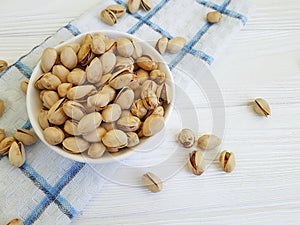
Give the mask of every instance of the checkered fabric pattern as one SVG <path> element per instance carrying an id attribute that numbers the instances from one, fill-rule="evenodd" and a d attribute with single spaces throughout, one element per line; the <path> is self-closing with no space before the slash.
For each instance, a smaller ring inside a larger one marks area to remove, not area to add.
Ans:
<path id="1" fill-rule="evenodd" d="M 32 70 L 37 63 L 43 50 L 47 47 L 56 45 L 81 33 L 104 29 L 112 29 L 130 33 L 153 44 L 159 37 L 164 36 L 170 38 L 177 36 L 184 36 L 188 41 L 184 48 L 177 54 L 165 54 L 164 57 L 173 73 L 175 80 L 183 70 L 192 74 L 197 72 L 197 65 L 201 60 L 209 65 L 214 61 L 218 52 L 227 40 L 246 23 L 249 10 L 249 0 L 214 0 L 210 1 L 202 0 L 153 0 L 154 6 L 149 13 L 141 10 L 134 14 L 126 13 L 115 26 L 111 27 L 101 22 L 98 17 L 100 10 L 111 4 L 119 3 L 127 7 L 127 2 L 120 0 L 108 0 L 99 5 L 76 20 L 62 28 L 55 34 L 23 56 L 0 75 L 0 97 L 5 100 L 6 111 L 0 122 L 0 127 L 4 127 L 10 136 L 17 127 L 32 128 L 26 114 L 25 97 L 19 90 L 19 85 L 22 80 L 30 78 Z M 25 225 L 37 224 L 48 225 L 58 224 L 60 225 L 69 224 L 72 218 L 80 212 L 92 196 L 101 188 L 105 179 L 99 175 L 99 170 L 108 174 L 113 174 L 117 167 L 113 164 L 92 167 L 86 164 L 76 162 L 63 158 L 50 150 L 40 142 L 32 146 L 26 148 L 27 154 L 26 163 L 20 168 L 15 168 L 10 165 L 6 156 L 0 156 L 0 224 L 4 224 L 11 219 L 17 217 L 21 218 Z M 223 14 L 223 20 L 218 24 L 213 24 L 206 22 L 205 17 L 209 11 L 218 11 Z"/>

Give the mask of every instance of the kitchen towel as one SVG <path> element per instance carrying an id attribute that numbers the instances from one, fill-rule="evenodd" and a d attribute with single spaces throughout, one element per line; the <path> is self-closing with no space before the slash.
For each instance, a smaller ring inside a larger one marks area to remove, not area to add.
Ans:
<path id="1" fill-rule="evenodd" d="M 197 64 L 202 61 L 209 65 L 214 62 L 220 50 L 230 38 L 246 24 L 250 6 L 250 2 L 246 0 L 162 0 L 154 0 L 152 9 L 148 12 L 141 10 L 134 14 L 126 13 L 115 26 L 108 26 L 99 20 L 99 12 L 107 6 L 118 3 L 127 7 L 127 1 L 117 0 L 101 1 L 98 5 L 75 20 L 60 29 L 53 35 L 37 46 L 0 74 L 0 96 L 4 100 L 6 108 L 5 113 L 0 120 L 0 128 L 5 128 L 9 137 L 18 127 L 31 128 L 26 112 L 25 97 L 19 88 L 20 82 L 29 78 L 43 51 L 47 47 L 52 47 L 79 34 L 92 31 L 111 29 L 130 33 L 153 44 L 159 37 L 164 36 L 170 38 L 177 36 L 184 36 L 188 41 L 184 48 L 177 54 L 165 54 L 164 57 L 175 78 L 183 70 L 188 70 L 192 68 L 197 71 Z M 43 143 L 39 142 L 32 146 L 26 147 L 27 158 L 25 164 L 20 168 L 15 168 L 10 165 L 6 156 L 0 156 L 0 224 L 5 224 L 13 218 L 18 217 L 27 225 L 35 224 L 48 225 L 56 224 L 61 225 L 69 224 L 74 217 L 81 211 L 95 193 L 99 191 L 105 182 L 105 178 L 101 174 L 111 176 L 118 168 L 117 163 L 97 166 L 72 161 L 64 158 L 50 150 Z M 206 22 L 206 14 L 211 11 L 217 11 L 222 13 L 222 21 L 216 25 Z"/>

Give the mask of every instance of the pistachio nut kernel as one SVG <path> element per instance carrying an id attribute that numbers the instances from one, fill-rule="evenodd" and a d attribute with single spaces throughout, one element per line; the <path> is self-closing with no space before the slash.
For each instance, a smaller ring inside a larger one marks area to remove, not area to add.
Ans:
<path id="1" fill-rule="evenodd" d="M 6 135 L 6 134 L 5 130 L 0 128 L 0 143 L 5 139 Z"/>
<path id="2" fill-rule="evenodd" d="M 75 68 L 78 62 L 76 53 L 74 51 L 70 46 L 65 46 L 62 50 L 60 56 L 61 63 L 66 67 L 66 68 L 71 69 Z"/>
<path id="3" fill-rule="evenodd" d="M 16 218 L 12 220 L 6 225 L 23 225 L 23 223 L 20 219 Z"/>
<path id="4" fill-rule="evenodd" d="M 105 9 L 101 11 L 100 15 L 100 19 L 107 24 L 112 26 L 116 24 L 118 22 L 117 20 L 117 16 L 112 11 L 108 9 Z"/>
<path id="5" fill-rule="evenodd" d="M 52 48 L 46 48 L 43 52 L 43 53 L 41 57 L 41 67 L 43 71 L 43 72 L 47 73 L 47 72 L 51 71 L 51 70 L 55 63 L 57 59 L 58 54 L 57 53 L 56 49 Z"/>
<path id="6" fill-rule="evenodd" d="M 181 37 L 175 37 L 170 40 L 169 41 L 167 47 L 167 51 L 172 54 L 175 54 L 182 50 L 184 46 L 185 46 L 187 42 L 185 38 Z"/>
<path id="7" fill-rule="evenodd" d="M 20 84 L 20 88 L 23 93 L 26 94 L 27 92 L 29 81 L 27 80 L 23 80 Z"/>
<path id="8" fill-rule="evenodd" d="M 265 116 L 267 117 L 271 115 L 271 110 L 269 105 L 266 100 L 265 100 L 261 98 L 257 98 L 257 100 L 256 98 L 253 104 L 253 108 L 256 113 L 261 116 Z"/>
<path id="9" fill-rule="evenodd" d="M 160 178 L 156 176 L 156 175 L 150 172 L 148 172 L 142 176 L 142 182 L 145 187 L 150 191 L 154 193 L 158 192 L 162 190 L 163 184 Z"/>
<path id="10" fill-rule="evenodd" d="M 85 140 L 92 143 L 101 142 L 101 141 L 103 137 L 106 133 L 107 132 L 106 129 L 100 126 L 101 127 L 99 127 L 92 131 L 86 134 L 85 134 L 82 136 L 84 140 Z"/>
<path id="11" fill-rule="evenodd" d="M 147 117 L 143 124 L 142 128 L 142 132 L 144 136 L 149 137 L 147 136 L 152 136 L 156 134 L 163 129 L 165 124 L 164 117 L 157 115 L 152 115 L 148 117 Z"/>
<path id="12" fill-rule="evenodd" d="M 232 172 L 234 169 L 236 165 L 235 159 L 235 155 L 231 152 L 225 150 L 220 153 L 219 162 L 222 169 L 224 171 L 228 173 Z"/>
<path id="13" fill-rule="evenodd" d="M 152 10 L 151 9 L 153 5 L 152 0 L 141 0 L 141 7 L 146 11 Z"/>
<path id="14" fill-rule="evenodd" d="M 126 8 L 122 5 L 118 4 L 114 4 L 109 6 L 105 9 L 107 9 L 113 12 L 117 17 L 121 17 L 122 16 L 126 13 Z"/>
<path id="15" fill-rule="evenodd" d="M 195 141 L 195 136 L 193 132 L 189 129 L 182 129 L 178 136 L 178 141 L 182 146 L 186 148 L 190 148 L 194 145 Z"/>
<path id="16" fill-rule="evenodd" d="M 221 144 L 221 139 L 218 137 L 214 135 L 209 134 L 205 134 L 205 135 L 200 136 L 198 140 L 197 146 L 202 149 L 205 150 L 209 150 L 213 149 L 217 147 Z"/>
<path id="17" fill-rule="evenodd" d="M 64 139 L 62 143 L 64 150 L 71 152 L 75 154 L 81 153 L 84 152 L 89 149 L 90 145 L 88 142 L 83 139 L 79 137 L 69 137 L 65 139 Z"/>
<path id="18" fill-rule="evenodd" d="M 77 136 L 81 135 L 81 134 L 78 130 L 78 121 L 72 120 L 67 120 L 64 125 L 64 128 L 63 128 L 66 133 L 70 135 Z"/>
<path id="19" fill-rule="evenodd" d="M 14 133 L 14 138 L 19 141 L 23 143 L 25 145 L 30 145 L 35 144 L 38 140 L 38 138 L 35 132 L 26 129 L 20 128 Z"/>
<path id="20" fill-rule="evenodd" d="M 117 129 L 114 129 L 107 132 L 102 139 L 103 144 L 107 147 L 110 148 L 123 148 L 127 146 L 128 144 L 128 139 L 126 133 L 122 131 Z"/>
<path id="21" fill-rule="evenodd" d="M 156 83 L 155 82 L 151 80 L 148 80 L 144 82 L 142 86 L 141 95 L 142 98 L 144 98 L 148 96 L 150 91 L 152 93 L 155 92 L 153 93 L 157 92 L 157 87 L 158 87 Z"/>
<path id="22" fill-rule="evenodd" d="M 86 115 L 79 121 L 78 126 L 78 131 L 82 134 L 86 134 L 96 129 L 100 125 L 102 121 L 102 117 L 100 113 L 98 112 L 94 112 Z"/>
<path id="23" fill-rule="evenodd" d="M 25 160 L 25 152 L 23 144 L 20 142 L 13 142 L 11 145 L 11 146 L 8 153 L 8 158 L 11 165 L 16 167 L 20 167 L 24 164 Z"/>
<path id="24" fill-rule="evenodd" d="M 218 23 L 219 23 L 222 18 L 222 14 L 219 12 L 215 11 L 213 12 L 209 12 L 206 16 L 206 18 L 208 22 L 213 24 Z"/>
<path id="25" fill-rule="evenodd" d="M 110 104 L 105 107 L 105 108 L 102 112 L 103 121 L 106 122 L 112 122 L 116 121 L 120 118 L 122 111 L 121 107 L 117 104 Z"/>
<path id="26" fill-rule="evenodd" d="M 61 143 L 64 140 L 65 136 L 64 132 L 58 127 L 48 127 L 43 131 L 43 135 L 46 141 L 51 145 L 57 145 Z"/>
<path id="27" fill-rule="evenodd" d="M 139 9 L 140 8 L 141 0 L 129 0 L 128 3 L 128 9 L 131 14 L 132 14 L 136 13 Z"/>
<path id="28" fill-rule="evenodd" d="M 38 121 L 40 126 L 43 130 L 50 126 L 48 119 L 48 111 L 41 109 L 39 114 L 38 117 Z"/>
<path id="29" fill-rule="evenodd" d="M 4 113 L 5 109 L 4 101 L 0 98 L 0 117 L 2 117 Z"/>
<path id="30" fill-rule="evenodd" d="M 128 143 L 127 147 L 133 147 L 139 144 L 139 138 L 137 134 L 138 133 L 132 132 L 127 132 L 126 134 L 128 139 Z"/>
<path id="31" fill-rule="evenodd" d="M 8 63 L 6 61 L 2 60 L 0 60 L 0 73 L 4 71 L 8 66 Z"/>
<path id="32" fill-rule="evenodd" d="M 136 131 L 140 128 L 141 122 L 139 118 L 134 116 L 126 116 L 128 117 L 124 117 L 120 118 L 117 122 L 117 125 L 120 130 L 128 132 L 132 131 Z"/>
<path id="33" fill-rule="evenodd" d="M 91 144 L 88 150 L 87 154 L 92 158 L 101 158 L 104 154 L 106 150 L 106 147 L 101 143 L 95 143 Z"/>
<path id="34" fill-rule="evenodd" d="M 52 74 L 53 74 L 59 78 L 61 82 L 62 83 L 66 83 L 67 81 L 67 77 L 70 71 L 64 66 L 62 65 L 54 65 L 52 69 Z"/>
<path id="35" fill-rule="evenodd" d="M 6 155 L 8 152 L 13 142 L 15 142 L 15 138 L 13 137 L 7 137 L 3 139 L 0 143 L 0 154 L 2 155 Z"/>
<path id="36" fill-rule="evenodd" d="M 157 42 L 155 47 L 160 54 L 164 54 L 165 53 L 167 48 L 168 42 L 169 41 L 168 38 L 164 37 L 160 37 L 162 38 L 159 38 Z"/>
<path id="37" fill-rule="evenodd" d="M 189 153 L 188 164 L 187 162 L 188 167 L 193 174 L 199 176 L 204 172 L 205 166 L 205 165 L 202 153 L 199 151 L 194 151 L 191 153 Z"/>

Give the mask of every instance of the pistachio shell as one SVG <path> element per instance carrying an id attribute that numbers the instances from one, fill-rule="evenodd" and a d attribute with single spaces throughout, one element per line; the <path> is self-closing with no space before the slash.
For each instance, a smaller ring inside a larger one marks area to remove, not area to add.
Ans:
<path id="1" fill-rule="evenodd" d="M 90 64 L 86 69 L 87 77 L 88 82 L 93 83 L 95 83 L 100 82 L 103 73 L 102 66 L 100 59 L 97 57 L 95 58 L 94 58 Z"/>
<path id="2" fill-rule="evenodd" d="M 30 145 L 35 144 L 38 140 L 38 138 L 36 134 L 35 133 L 35 132 L 25 129 L 19 128 L 14 134 L 14 138 L 19 141 L 23 143 L 25 145 Z"/>
<path id="3" fill-rule="evenodd" d="M 8 152 L 12 144 L 15 140 L 15 138 L 13 137 L 7 137 L 3 139 L 0 144 L 0 154 L 2 155 L 6 155 Z"/>
<path id="4" fill-rule="evenodd" d="M 164 83 L 166 79 L 166 75 L 163 71 L 159 70 L 152 70 L 150 73 L 150 79 L 154 81 L 158 84 L 160 84 Z"/>
<path id="5" fill-rule="evenodd" d="M 107 132 L 105 128 L 101 127 L 98 127 L 98 128 L 88 133 L 83 135 L 83 137 L 86 141 L 94 143 L 97 142 L 101 142 L 102 139 L 106 133 Z"/>
<path id="6" fill-rule="evenodd" d="M 133 147 L 139 144 L 139 139 L 138 135 L 134 132 L 127 132 L 126 134 L 128 139 L 128 143 L 127 147 Z"/>
<path id="7" fill-rule="evenodd" d="M 110 52 L 107 52 L 103 54 L 100 58 L 102 65 L 103 70 L 103 74 L 105 74 L 110 73 L 113 69 L 116 63 L 116 58 L 115 54 L 114 54 Z"/>
<path id="8" fill-rule="evenodd" d="M 100 125 L 102 121 L 102 117 L 100 113 L 98 112 L 94 112 L 86 115 L 79 121 L 78 126 L 78 131 L 82 134 L 86 134 L 96 129 Z"/>
<path id="9" fill-rule="evenodd" d="M 89 149 L 90 145 L 88 142 L 81 138 L 77 137 L 69 137 L 65 139 L 64 139 L 62 143 L 64 149 L 71 152 L 75 154 L 81 153 Z"/>
<path id="10" fill-rule="evenodd" d="M 92 52 L 96 54 L 103 54 L 105 51 L 105 43 L 102 37 L 100 36 L 94 36 L 92 39 L 91 48 Z"/>
<path id="11" fill-rule="evenodd" d="M 114 52 L 116 49 L 116 40 L 112 39 L 109 39 L 105 40 L 105 51 L 108 52 Z"/>
<path id="12" fill-rule="evenodd" d="M 120 118 L 121 114 L 122 111 L 120 106 L 117 104 L 110 104 L 109 106 L 108 104 L 102 112 L 103 120 L 105 122 L 112 122 L 116 121 Z"/>
<path id="13" fill-rule="evenodd" d="M 140 7 L 141 1 L 142 0 L 129 0 L 128 3 L 128 8 L 129 12 L 133 14 L 137 12 Z"/>
<path id="14" fill-rule="evenodd" d="M 154 174 L 150 172 L 148 172 L 142 176 L 142 182 L 145 187 L 150 191 L 154 193 L 158 192 L 162 190 L 163 184 L 159 177 L 158 177 Z"/>
<path id="15" fill-rule="evenodd" d="M 92 85 L 84 85 L 80 86 L 77 86 L 70 89 L 67 93 L 67 98 L 71 100 L 76 100 L 86 98 L 96 93 L 97 92 L 95 87 Z"/>
<path id="16" fill-rule="evenodd" d="M 157 88 L 156 94 L 159 100 L 159 101 L 163 102 L 167 102 L 165 103 L 170 104 L 173 97 L 173 94 L 171 88 L 168 84 L 165 83 L 161 85 Z"/>
<path id="17" fill-rule="evenodd" d="M 115 89 L 118 90 L 123 88 L 128 85 L 131 81 L 133 77 L 133 74 L 128 72 L 129 73 L 126 73 L 120 74 L 116 76 L 112 76 L 109 82 L 109 85 Z"/>
<path id="18" fill-rule="evenodd" d="M 48 119 L 51 124 L 60 125 L 62 125 L 67 119 L 67 117 L 65 113 L 64 112 L 62 107 L 65 100 L 66 99 L 61 99 L 58 101 L 49 109 L 48 114 Z"/>
<path id="19" fill-rule="evenodd" d="M 43 131 L 43 135 L 46 141 L 51 145 L 57 145 L 61 143 L 64 139 L 65 136 L 63 131 L 58 127 L 48 127 Z"/>
<path id="20" fill-rule="evenodd" d="M 57 89 L 57 90 L 59 97 L 63 98 L 67 96 L 68 91 L 73 87 L 73 84 L 71 83 L 63 83 L 59 85 Z"/>
<path id="21" fill-rule="evenodd" d="M 152 0 L 141 0 L 141 6 L 145 11 L 149 11 L 151 9 L 153 4 L 152 5 Z"/>
<path id="22" fill-rule="evenodd" d="M 80 44 L 78 43 L 71 43 L 66 46 L 68 46 L 72 48 L 76 54 L 77 54 L 80 48 Z"/>
<path id="23" fill-rule="evenodd" d="M 134 116 L 126 116 L 128 117 L 124 117 L 120 118 L 117 122 L 117 125 L 120 130 L 128 132 L 132 131 L 136 131 L 140 128 L 141 122 L 139 118 Z"/>
<path id="24" fill-rule="evenodd" d="M 17 167 L 21 167 L 24 164 L 25 160 L 25 152 L 23 144 L 21 142 L 17 143 L 18 142 L 13 142 L 9 150 L 8 156 L 10 164 L 13 166 Z"/>
<path id="25" fill-rule="evenodd" d="M 217 147 L 221 144 L 221 139 L 218 137 L 214 135 L 210 135 L 206 134 L 207 135 L 201 135 L 203 136 L 199 137 L 198 142 L 198 147 L 204 150 L 208 150 L 213 149 Z"/>
<path id="26" fill-rule="evenodd" d="M 78 62 L 76 53 L 74 51 L 71 47 L 67 46 L 63 48 L 61 54 L 60 53 L 60 58 L 61 62 L 66 68 L 71 69 L 75 68 Z"/>
<path id="27" fill-rule="evenodd" d="M 156 93 L 154 92 L 158 92 L 157 91 L 158 86 L 157 85 L 154 81 L 150 80 L 146 80 L 143 84 L 141 88 L 142 89 L 141 92 L 141 97 L 143 98 L 147 97 L 147 96 L 149 92 L 150 91 Z"/>
<path id="28" fill-rule="evenodd" d="M 222 151 L 219 158 L 219 162 L 221 167 L 225 172 L 229 173 L 233 171 L 236 165 L 235 159 L 235 155 L 231 152 L 229 152 L 225 150 L 226 151 Z"/>
<path id="29" fill-rule="evenodd" d="M 152 70 L 157 68 L 157 66 L 156 62 L 155 62 L 148 56 L 143 56 L 136 59 L 136 61 L 137 65 L 141 68 L 147 71 L 152 71 Z"/>
<path id="30" fill-rule="evenodd" d="M 95 95 L 88 97 L 87 102 L 87 107 L 90 108 L 94 108 L 95 111 L 99 111 L 103 109 L 106 105 L 107 106 L 110 101 L 110 97 L 109 94 L 95 94 Z"/>
<path id="31" fill-rule="evenodd" d="M 128 139 L 126 133 L 120 130 L 116 129 L 108 131 L 102 139 L 103 144 L 107 147 L 114 148 L 122 148 L 127 146 L 128 144 Z"/>
<path id="32" fill-rule="evenodd" d="M 83 38 L 81 42 L 81 46 L 79 50 L 77 55 L 78 61 L 79 62 L 80 62 L 84 61 L 91 51 L 92 40 L 93 40 L 91 35 L 90 34 L 86 34 Z"/>
<path id="33" fill-rule="evenodd" d="M 6 136 L 6 134 L 5 130 L 0 128 L 0 142 L 1 144 L 2 140 L 4 140 Z"/>
<path id="34" fill-rule="evenodd" d="M 216 23 L 220 22 L 221 18 L 222 18 L 222 14 L 220 12 L 214 11 L 216 12 L 209 12 L 206 16 L 207 21 L 213 24 Z"/>
<path id="35" fill-rule="evenodd" d="M 46 73 L 46 75 L 45 73 L 41 79 L 40 78 L 40 83 L 45 89 L 52 90 L 56 90 L 57 88 L 61 83 L 60 79 L 56 76 L 51 73 Z"/>
<path id="36" fill-rule="evenodd" d="M 175 37 L 170 40 L 169 41 L 167 46 L 167 50 L 168 52 L 173 54 L 177 53 L 182 50 L 182 49 L 185 45 L 186 43 L 186 39 L 182 37 Z"/>
<path id="37" fill-rule="evenodd" d="M 145 81 L 149 79 L 149 75 L 148 71 L 142 70 L 144 69 L 140 69 L 136 71 L 137 79 L 138 80 L 140 85 L 142 85 Z"/>
<path id="38" fill-rule="evenodd" d="M 144 105 L 147 110 L 153 110 L 157 107 L 159 103 L 158 99 L 156 95 L 152 90 L 148 89 L 147 91 L 143 92 L 143 98 L 142 100 Z"/>
<path id="39" fill-rule="evenodd" d="M 141 43 L 134 39 L 131 39 L 132 44 L 134 49 L 133 52 L 132 56 L 135 60 L 136 59 L 142 56 L 143 52 L 143 49 Z"/>
<path id="40" fill-rule="evenodd" d="M 163 129 L 165 123 L 164 121 L 164 117 L 157 115 L 152 115 L 148 117 L 143 124 L 142 131 L 143 135 L 147 137 L 149 136 L 153 136 L 154 135 Z"/>
<path id="41" fill-rule="evenodd" d="M 81 85 L 85 83 L 87 75 L 85 71 L 79 68 L 77 68 L 73 69 L 68 75 L 67 78 L 67 82 L 72 83 L 74 85 Z"/>
<path id="42" fill-rule="evenodd" d="M 78 121 L 72 120 L 67 120 L 64 125 L 64 128 L 63 128 L 66 133 L 74 136 L 78 136 L 82 134 L 78 131 Z"/>
<path id="43" fill-rule="evenodd" d="M 123 16 L 126 12 L 126 8 L 122 5 L 118 4 L 113 4 L 115 5 L 111 5 L 106 8 L 107 9 L 111 11 L 118 17 L 119 17 Z"/>
<path id="44" fill-rule="evenodd" d="M 81 104 L 77 102 L 73 101 L 68 101 L 63 104 L 63 110 L 66 115 L 71 118 L 75 120 L 81 120 L 84 115 L 86 114 L 86 110 L 84 106 Z"/>
<path id="45" fill-rule="evenodd" d="M 129 109 L 131 106 L 134 100 L 134 93 L 132 89 L 124 87 L 121 91 L 120 91 L 115 100 L 115 104 L 116 103 L 121 106 L 122 109 Z"/>
<path id="46" fill-rule="evenodd" d="M 269 105 L 266 100 L 265 100 L 261 98 L 257 98 L 257 100 L 256 98 L 253 104 L 253 108 L 256 113 L 261 116 L 265 116 L 267 117 L 271 114 L 271 110 Z"/>
<path id="47" fill-rule="evenodd" d="M 5 225 L 24 225 L 22 221 L 20 219 L 16 218 L 12 220 L 7 224 Z"/>
<path id="48" fill-rule="evenodd" d="M 136 100 L 133 104 L 131 108 L 131 113 L 135 116 L 136 116 L 141 119 L 146 115 L 148 111 L 145 107 L 142 100 L 141 99 L 137 99 L 139 100 Z"/>
<path id="49" fill-rule="evenodd" d="M 27 92 L 29 81 L 27 80 L 23 80 L 20 85 L 20 88 L 23 93 L 26 94 Z"/>
<path id="50" fill-rule="evenodd" d="M 57 57 L 57 51 L 53 48 L 46 48 L 43 53 L 41 57 L 41 67 L 43 71 L 44 72 L 46 73 L 50 71 L 54 65 L 56 61 Z"/>
<path id="51" fill-rule="evenodd" d="M 108 9 L 105 9 L 101 11 L 100 15 L 100 19 L 107 24 L 112 26 L 113 25 L 117 23 L 117 17 L 112 11 Z"/>
<path id="52" fill-rule="evenodd" d="M 52 70 L 52 74 L 53 74 L 59 78 L 62 83 L 66 83 L 67 81 L 67 77 L 69 73 L 69 71 L 65 66 L 61 65 L 55 65 Z"/>
<path id="53" fill-rule="evenodd" d="M 203 173 L 205 169 L 205 165 L 202 153 L 199 151 L 194 151 L 191 153 L 189 153 L 188 164 L 187 162 L 188 167 L 193 174 L 198 176 L 202 174 Z"/>
<path id="54" fill-rule="evenodd" d="M 43 106 L 47 108 L 48 109 L 49 109 L 60 99 L 57 93 L 58 92 L 52 91 L 45 91 L 40 93 L 43 95 L 41 95 L 43 104 Z"/>
<path id="55" fill-rule="evenodd" d="M 115 129 L 117 128 L 115 127 L 117 127 L 115 122 L 107 122 L 109 123 L 103 122 L 105 123 L 101 123 L 101 126 L 107 130 L 105 131 L 109 131 Z"/>
<path id="56" fill-rule="evenodd" d="M 50 126 L 48 119 L 48 111 L 44 110 L 41 109 L 41 110 L 38 117 L 38 121 L 40 126 L 43 130 Z"/>
<path id="57" fill-rule="evenodd" d="M 115 99 L 116 95 L 116 90 L 108 85 L 105 85 L 101 90 L 99 93 L 100 94 L 108 94 L 109 96 L 109 101 L 111 101 Z"/>
<path id="58" fill-rule="evenodd" d="M 131 110 L 122 110 L 120 118 L 122 117 L 129 116 L 133 116 L 131 112 L 129 111 Z"/>
<path id="59" fill-rule="evenodd" d="M 89 157 L 94 158 L 101 158 L 104 154 L 106 150 L 106 147 L 101 143 L 95 143 L 91 144 L 88 150 L 88 153 L 87 153 Z"/>
<path id="60" fill-rule="evenodd" d="M 117 48 L 119 55 L 125 57 L 129 57 L 133 54 L 134 48 L 132 43 L 130 39 L 126 38 L 118 38 L 117 41 Z"/>
<path id="61" fill-rule="evenodd" d="M 164 54 L 167 48 L 168 42 L 169 41 L 168 38 L 164 37 L 163 37 L 159 39 L 158 40 L 156 44 L 156 48 L 160 54 Z"/>

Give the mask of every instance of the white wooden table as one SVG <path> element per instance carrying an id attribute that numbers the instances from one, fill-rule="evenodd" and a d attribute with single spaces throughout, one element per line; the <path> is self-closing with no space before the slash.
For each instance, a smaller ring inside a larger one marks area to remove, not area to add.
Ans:
<path id="1" fill-rule="evenodd" d="M 253 224 L 300 224 L 300 57 L 300 2 L 296 0 L 264 0 L 266 1 L 254 0 L 256 8 L 245 29 L 233 39 L 211 69 L 222 91 L 226 109 L 226 127 L 223 147 L 236 153 L 237 169 L 230 175 L 223 174 L 214 163 L 202 177 L 196 178 L 184 171 L 180 172 L 165 184 L 164 191 L 156 195 L 150 194 L 141 188 L 134 187 L 107 182 L 101 192 L 97 194 L 83 212 L 71 223 L 75 225 L 84 224 L 126 224 L 130 225 L 137 224 Z M 62 26 L 99 2 L 98 0 L 81 1 L 65 0 L 40 1 L 30 0 L 25 1 L 1 0 L 0 29 L 0 58 L 12 63 Z M 268 119 L 256 117 L 247 102 L 256 97 L 264 97 L 272 106 L 272 116 Z"/>

